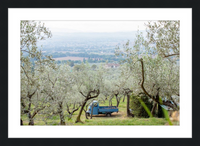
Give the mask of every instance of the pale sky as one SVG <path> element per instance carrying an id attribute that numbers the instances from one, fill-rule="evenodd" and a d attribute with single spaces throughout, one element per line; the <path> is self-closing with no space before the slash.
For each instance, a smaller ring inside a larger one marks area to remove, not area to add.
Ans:
<path id="1" fill-rule="evenodd" d="M 45 23 L 45 26 L 50 29 L 51 33 L 56 32 L 120 32 L 137 31 L 138 29 L 141 30 L 145 30 L 145 26 L 144 23 L 148 22 L 146 21 L 42 21 L 40 22 Z"/>

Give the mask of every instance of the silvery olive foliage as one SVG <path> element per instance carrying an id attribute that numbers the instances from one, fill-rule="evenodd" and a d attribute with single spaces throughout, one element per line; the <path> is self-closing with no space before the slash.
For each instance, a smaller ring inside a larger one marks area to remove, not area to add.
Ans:
<path id="1" fill-rule="evenodd" d="M 121 71 L 121 69 L 119 68 L 116 70 L 115 68 L 113 71 L 112 67 L 108 73 L 109 73 L 109 74 L 107 78 L 108 78 L 110 83 L 108 87 L 106 88 L 110 88 L 109 91 L 110 89 L 110 93 L 109 104 L 112 105 L 112 99 L 115 98 L 117 102 L 117 105 L 116 105 L 118 108 L 122 95 L 123 97 L 123 87 L 125 83 L 123 79 L 125 79 L 120 77 Z"/>
<path id="2" fill-rule="evenodd" d="M 44 95 L 46 94 L 41 93 L 41 86 L 43 86 L 41 79 L 44 75 L 45 74 L 41 73 L 39 67 L 35 66 L 33 67 L 32 63 L 28 62 L 27 62 L 22 65 L 21 66 L 21 115 L 26 114 L 28 114 L 27 115 L 29 119 L 29 125 L 34 125 L 34 119 L 37 113 L 39 112 L 48 106 L 48 101 L 47 103 L 48 96 Z"/>
<path id="3" fill-rule="evenodd" d="M 116 87 L 116 83 L 114 86 L 113 83 L 113 82 L 117 82 L 120 72 L 120 70 L 116 69 L 118 70 L 111 68 L 106 68 L 105 71 L 106 75 L 105 73 L 105 86 L 103 86 L 101 93 L 104 97 L 105 95 L 105 99 L 109 98 L 107 97 L 112 98 L 110 97 L 114 95 L 112 95 L 114 90 L 112 87 Z"/>
<path id="4" fill-rule="evenodd" d="M 133 93 L 132 92 L 136 89 L 137 84 L 137 80 L 135 80 L 134 76 L 134 72 L 132 70 L 130 66 L 130 64 L 126 63 L 122 65 L 121 66 L 120 68 L 121 72 L 120 77 L 119 77 L 121 81 L 121 89 L 123 93 L 123 94 L 127 96 L 129 93 L 129 95 Z"/>
<path id="5" fill-rule="evenodd" d="M 66 124 L 65 120 L 67 116 L 70 120 L 71 119 L 74 112 L 77 111 L 82 103 L 82 99 L 80 95 L 81 94 L 78 94 L 77 86 L 76 86 L 73 74 L 72 69 L 69 65 L 66 64 L 56 65 L 56 69 L 51 68 L 47 66 L 44 75 L 45 73 L 43 80 L 42 78 L 43 84 L 42 82 L 43 87 L 40 88 L 42 93 L 43 93 L 48 97 L 47 100 L 49 104 L 49 106 L 47 107 L 42 111 L 39 113 L 41 114 L 40 119 L 44 121 L 46 125 L 47 124 L 49 119 L 53 119 L 54 116 L 59 116 L 60 120 L 60 125 L 64 125 Z M 56 124 L 58 123 L 53 123 Z"/>
<path id="6" fill-rule="evenodd" d="M 150 95 L 155 96 L 159 93 L 159 96 L 166 98 L 170 100 L 171 96 L 175 95 L 179 95 L 179 66 L 175 63 L 173 63 L 159 56 L 154 57 L 156 58 L 151 58 L 153 57 L 146 55 L 148 56 L 143 56 L 144 70 L 144 86 Z M 134 72 L 136 77 L 135 79 L 138 84 L 137 85 L 141 86 L 141 82 L 143 81 L 142 74 L 141 62 L 137 62 L 135 66 Z M 140 88 L 136 90 L 136 92 L 137 93 L 143 92 Z"/>
<path id="7" fill-rule="evenodd" d="M 149 45 L 153 45 L 151 47 L 151 51 L 148 52 L 151 52 L 153 54 L 158 54 L 164 58 L 167 58 L 172 56 L 178 58 L 179 58 L 180 54 L 180 22 L 178 19 L 177 21 L 173 20 L 174 21 L 150 21 L 146 24 L 147 28 L 147 39 L 146 43 Z"/>
<path id="8" fill-rule="evenodd" d="M 83 95 L 87 95 L 90 91 L 98 90 L 102 90 L 101 89 L 104 85 L 104 76 L 105 70 L 101 65 L 98 69 L 94 70 L 88 65 L 82 64 L 82 68 L 83 68 L 81 71 L 73 70 L 73 73 L 76 84 L 79 92 L 85 94 Z M 81 98 L 85 98 L 84 96 Z"/>
<path id="9" fill-rule="evenodd" d="M 120 102 L 122 97 L 127 95 L 125 94 L 129 93 L 128 94 L 132 92 L 133 84 L 132 80 L 133 82 L 131 74 L 133 72 L 130 72 L 127 70 L 131 68 L 125 66 L 128 64 L 123 64 L 125 65 L 121 65 L 119 68 L 115 69 L 112 68 L 108 69 L 107 70 L 105 82 L 105 85 L 101 93 L 107 98 L 109 99 L 109 104 L 112 105 L 112 99 L 115 98 L 116 98 L 117 102 L 117 106 L 118 106 Z M 126 91 L 127 93 L 124 92 Z M 128 90 L 130 91 L 127 91 Z"/>
<path id="10" fill-rule="evenodd" d="M 147 26 L 147 27 L 151 29 L 147 29 L 148 35 L 147 33 L 146 39 L 140 31 L 138 33 L 134 42 L 134 46 L 130 46 L 128 41 L 124 46 L 122 51 L 119 47 L 116 50 L 116 55 L 121 54 L 124 58 L 124 64 L 129 64 L 129 69 L 126 70 L 130 73 L 133 79 L 134 87 L 133 93 L 137 95 L 144 93 L 152 100 L 159 103 L 159 98 L 162 98 L 162 103 L 176 109 L 172 103 L 177 99 L 173 99 L 174 95 L 179 96 L 179 65 L 178 61 L 179 57 L 179 21 L 160 21 L 153 23 L 152 25 L 150 21 Z"/>
<path id="11" fill-rule="evenodd" d="M 46 110 L 46 115 L 51 116 L 55 115 L 59 115 L 60 117 L 60 124 L 63 125 L 65 124 L 65 120 L 64 107 L 65 102 L 67 102 L 67 98 L 66 95 L 71 88 L 71 84 L 73 83 L 73 80 L 70 75 L 70 67 L 67 65 L 60 65 L 62 66 L 57 66 L 57 68 L 56 69 L 48 68 L 49 69 L 45 71 L 46 76 L 45 83 L 42 85 L 45 85 L 43 91 L 48 97 L 49 95 L 49 102 L 51 106 L 50 105 L 47 111 Z"/>
<path id="12" fill-rule="evenodd" d="M 76 86 L 77 86 L 78 91 L 81 96 L 82 100 L 83 98 L 83 104 L 82 102 L 81 108 L 77 117 L 76 122 L 81 122 L 81 121 L 80 117 L 84 108 L 87 103 L 88 102 L 93 99 L 98 97 L 103 89 L 103 86 L 105 86 L 105 69 L 102 65 L 97 68 L 98 69 L 93 70 L 89 65 L 90 64 L 81 64 L 81 70 L 78 70 L 74 69 L 73 72 L 74 77 Z"/>
<path id="13" fill-rule="evenodd" d="M 37 42 L 41 40 L 46 40 L 44 39 L 52 37 L 51 31 L 47 29 L 44 25 L 44 23 L 33 21 L 21 21 L 20 24 L 20 45 L 21 57 L 22 57 L 24 53 L 28 53 L 29 57 L 34 58 L 40 58 L 41 56 L 41 51 L 39 51 L 37 46 Z"/>
<path id="14" fill-rule="evenodd" d="M 21 54 L 20 58 L 21 80 L 21 115 L 26 114 L 27 114 L 29 121 L 29 125 L 34 125 L 34 120 L 35 115 L 46 107 L 48 103 L 46 101 L 47 96 L 42 93 L 41 94 L 41 89 L 40 87 L 42 86 L 40 77 L 43 77 L 45 68 L 47 65 L 52 67 L 55 68 L 55 65 L 50 56 L 42 56 L 41 50 L 39 51 L 37 47 L 37 41 L 47 38 L 51 37 L 51 33 L 40 22 L 28 21 L 21 21 L 20 24 L 20 50 Z"/>

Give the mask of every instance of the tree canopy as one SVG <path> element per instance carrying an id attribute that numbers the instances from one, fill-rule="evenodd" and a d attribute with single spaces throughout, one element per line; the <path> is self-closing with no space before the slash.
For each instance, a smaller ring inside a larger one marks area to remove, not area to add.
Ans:
<path id="1" fill-rule="evenodd" d="M 178 62 L 179 56 L 179 33 L 180 21 L 158 21 L 156 22 L 149 22 L 147 25 L 147 34 L 146 38 L 140 31 L 136 36 L 136 38 L 134 41 L 134 45 L 132 48 L 129 44 L 129 41 L 124 45 L 123 50 L 118 47 L 116 50 L 116 55 L 121 54 L 124 58 L 124 63 L 129 64 L 130 70 L 129 70 L 132 75 L 134 79 L 134 84 L 135 84 L 133 92 L 137 95 L 143 93 L 147 95 L 150 99 L 160 104 L 164 104 L 173 108 L 177 108 L 173 96 L 179 96 L 179 66 Z M 160 98 L 162 99 L 162 103 L 160 102 Z"/>

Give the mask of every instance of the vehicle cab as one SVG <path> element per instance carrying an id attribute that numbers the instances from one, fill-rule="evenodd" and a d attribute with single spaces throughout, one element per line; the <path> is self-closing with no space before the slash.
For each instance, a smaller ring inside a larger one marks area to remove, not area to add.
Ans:
<path id="1" fill-rule="evenodd" d="M 92 115 L 98 115 L 99 105 L 98 101 L 93 101 L 89 106 L 87 111 L 85 112 L 89 115 L 90 115 L 92 110 L 93 107 L 93 111 Z"/>

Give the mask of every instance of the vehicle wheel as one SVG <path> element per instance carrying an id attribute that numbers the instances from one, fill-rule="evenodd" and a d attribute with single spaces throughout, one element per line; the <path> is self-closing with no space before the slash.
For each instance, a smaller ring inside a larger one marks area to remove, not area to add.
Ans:
<path id="1" fill-rule="evenodd" d="M 111 117 L 111 113 L 107 113 L 106 115 L 107 117 Z"/>

